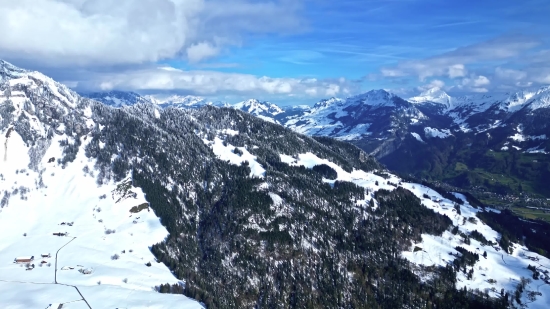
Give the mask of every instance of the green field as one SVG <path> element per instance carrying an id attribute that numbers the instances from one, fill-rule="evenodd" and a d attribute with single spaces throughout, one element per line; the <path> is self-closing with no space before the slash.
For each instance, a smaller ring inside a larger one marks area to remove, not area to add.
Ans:
<path id="1" fill-rule="evenodd" d="M 543 220 L 550 223 L 550 212 L 546 213 L 545 211 L 541 210 L 527 208 L 519 207 L 512 207 L 511 210 L 517 215 L 524 218 L 529 219 L 538 219 Z"/>

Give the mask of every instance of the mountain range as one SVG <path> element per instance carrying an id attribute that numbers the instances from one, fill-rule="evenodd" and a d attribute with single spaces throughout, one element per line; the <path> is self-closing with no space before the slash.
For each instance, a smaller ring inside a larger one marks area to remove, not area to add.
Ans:
<path id="1" fill-rule="evenodd" d="M 249 112 L 207 105 L 193 109 L 142 102 L 127 104 L 112 99 L 121 97 L 112 93 L 108 96 L 117 108 L 82 96 L 41 73 L 24 70 L 0 60 L 0 130 L 2 166 L 0 180 L 0 226 L 5 227 L 0 238 L 0 300 L 12 308 L 39 308 L 54 304 L 79 308 L 398 308 L 506 308 L 510 306 L 546 307 L 550 294 L 549 259 L 547 238 L 550 230 L 545 224 L 524 221 L 483 205 L 466 193 L 449 192 L 435 185 L 414 183 L 390 173 L 366 152 L 349 143 L 322 136 L 306 136 L 247 112 L 283 114 L 276 107 L 258 108 L 263 103 L 255 101 L 241 104 Z M 350 100 L 370 103 L 359 106 L 338 101 L 352 117 L 375 110 L 416 112 L 406 101 L 380 90 Z M 330 108 L 332 102 L 325 102 L 313 108 Z"/>
<path id="2" fill-rule="evenodd" d="M 241 110 L 268 121 L 280 124 L 297 132 L 312 136 L 327 136 L 352 143 L 375 157 L 393 171 L 421 178 L 445 182 L 465 189 L 495 192 L 502 194 L 516 194 L 529 193 L 538 196 L 550 197 L 550 190 L 543 185 L 545 180 L 550 178 L 550 162 L 547 155 L 550 150 L 550 87 L 544 87 L 535 90 L 496 94 L 480 94 L 451 96 L 439 88 L 432 88 L 416 96 L 405 99 L 383 90 L 375 90 L 345 99 L 331 98 L 323 100 L 311 106 L 280 107 L 272 103 L 253 99 L 235 104 L 212 102 L 196 97 L 180 97 L 178 104 L 167 101 L 149 100 L 161 106 L 198 107 L 206 105 L 230 107 Z M 108 98 L 112 96 L 108 93 L 103 96 L 97 94 L 91 97 L 107 104 L 115 106 Z M 125 105 L 135 104 L 136 100 L 132 98 Z"/>

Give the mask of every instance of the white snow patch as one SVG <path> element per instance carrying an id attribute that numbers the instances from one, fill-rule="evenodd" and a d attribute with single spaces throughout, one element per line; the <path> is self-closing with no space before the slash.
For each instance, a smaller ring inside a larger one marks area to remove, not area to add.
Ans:
<path id="1" fill-rule="evenodd" d="M 411 134 L 414 138 L 420 142 L 425 143 L 419 134 L 414 132 L 411 132 Z"/>
<path id="2" fill-rule="evenodd" d="M 251 170 L 250 177 L 258 177 L 263 178 L 265 174 L 265 169 L 256 161 L 257 157 L 248 152 L 248 150 L 244 147 L 235 147 L 227 143 L 224 146 L 224 141 L 217 137 L 215 137 L 214 141 L 210 141 L 203 139 L 204 143 L 210 146 L 216 156 L 221 160 L 227 161 L 234 165 L 240 165 L 247 161 Z M 235 149 L 239 149 L 242 153 L 242 156 L 235 153 Z"/>
<path id="3" fill-rule="evenodd" d="M 453 135 L 451 133 L 448 129 L 445 129 L 439 130 L 434 128 L 428 127 L 424 127 L 425 137 L 430 138 L 446 138 Z"/>

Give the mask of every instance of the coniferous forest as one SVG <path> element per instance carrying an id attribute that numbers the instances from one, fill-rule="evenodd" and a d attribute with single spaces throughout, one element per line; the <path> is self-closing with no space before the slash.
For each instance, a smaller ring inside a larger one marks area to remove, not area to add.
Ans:
<path id="1" fill-rule="evenodd" d="M 152 208 L 171 234 L 164 241 L 150 247 L 158 261 L 167 265 L 176 277 L 186 281 L 183 293 L 202 302 L 209 308 L 504 308 L 505 299 L 491 299 L 480 291 L 455 290 L 456 270 L 452 267 L 424 269 L 434 274 L 425 282 L 413 273 L 411 264 L 399 256 L 401 251 L 408 249 L 424 233 L 438 235 L 452 228 L 451 220 L 422 206 L 418 198 L 405 189 L 370 192 L 352 183 L 336 181 L 332 187 L 322 179 L 335 179 L 335 171 L 325 165 L 316 166 L 311 170 L 282 163 L 279 154 L 294 155 L 309 152 L 334 162 L 346 170 L 360 169 L 371 171 L 383 169 L 376 161 L 354 146 L 328 138 L 310 138 L 234 110 L 209 107 L 197 110 L 166 109 L 157 115 L 154 106 L 142 105 L 116 110 L 93 104 L 97 122 L 114 130 L 94 130 L 91 143 L 86 148 L 86 155 L 97 159 L 96 176 L 99 183 L 111 179 L 119 180 L 132 173 L 134 185 L 142 188 Z M 226 144 L 246 148 L 266 170 L 264 178 L 250 177 L 250 166 L 245 162 L 239 166 L 217 159 L 203 140 L 211 141 L 220 135 Z M 63 160 L 70 161 L 73 144 L 67 143 Z M 161 292 L 181 292 L 180 288 L 160 285 Z M 357 206 L 356 202 L 372 196 L 372 201 L 365 206 Z M 269 194 L 277 194 L 283 202 L 276 205 Z M 237 130 L 239 134 L 223 134 L 225 129 Z"/>

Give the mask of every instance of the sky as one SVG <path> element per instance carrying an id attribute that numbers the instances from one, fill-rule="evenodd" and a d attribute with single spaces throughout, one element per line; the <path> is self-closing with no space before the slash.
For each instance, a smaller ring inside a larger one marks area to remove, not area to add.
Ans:
<path id="1" fill-rule="evenodd" d="M 517 91 L 550 84 L 550 0 L 457 1 L 451 0 L 270 0 L 6 0 L 0 0 L 0 58 L 24 68 L 40 71 L 80 92 L 120 90 L 163 96 L 170 94 L 193 95 L 231 102 L 252 98 L 269 101 L 282 105 L 311 104 L 328 97 L 345 97 L 376 89 L 385 89 L 405 97 L 415 95 L 433 87 L 439 87 L 452 94 Z"/>

